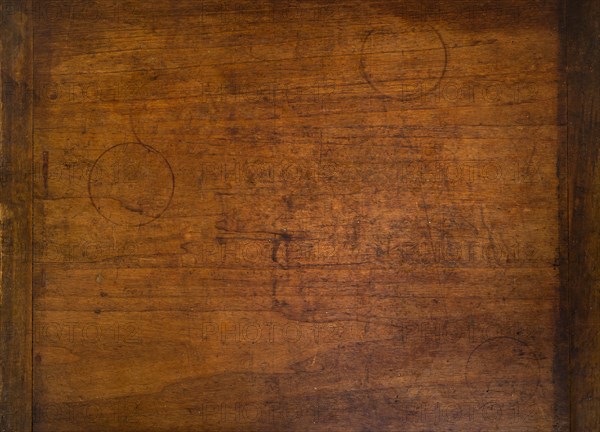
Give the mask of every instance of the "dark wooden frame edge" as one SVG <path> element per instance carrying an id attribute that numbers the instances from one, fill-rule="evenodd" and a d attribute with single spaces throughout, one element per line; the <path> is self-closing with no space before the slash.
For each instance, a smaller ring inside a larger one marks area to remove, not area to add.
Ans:
<path id="1" fill-rule="evenodd" d="M 0 117 L 0 222 L 1 231 L 0 270 L 1 279 L 0 290 L 0 432 L 26 432 L 32 429 L 32 263 L 32 215 L 33 107 L 33 27 L 31 12 L 32 0 L 21 0 L 12 2 L 3 2 L 0 26 L 0 90 L 1 94 Z"/>

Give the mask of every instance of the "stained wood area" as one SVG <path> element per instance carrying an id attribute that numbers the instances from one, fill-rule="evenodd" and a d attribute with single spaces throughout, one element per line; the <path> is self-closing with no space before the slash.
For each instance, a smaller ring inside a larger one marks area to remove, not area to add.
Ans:
<path id="1" fill-rule="evenodd" d="M 36 1 L 27 12 L 34 22 L 33 235 L 33 431 L 183 431 L 566 431 L 566 367 L 561 320 L 561 212 L 565 209 L 559 160 L 563 147 L 560 3 L 551 1 L 212 1 Z"/>

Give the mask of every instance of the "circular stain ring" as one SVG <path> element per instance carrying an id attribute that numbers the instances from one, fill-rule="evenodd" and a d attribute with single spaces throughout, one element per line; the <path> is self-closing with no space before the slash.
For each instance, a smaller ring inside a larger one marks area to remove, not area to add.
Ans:
<path id="1" fill-rule="evenodd" d="M 372 29 L 366 35 L 363 40 L 361 48 L 360 70 L 363 77 L 372 89 L 384 96 L 392 98 L 398 98 L 404 101 L 411 101 L 418 98 L 419 94 L 411 94 L 401 97 L 388 94 L 382 91 L 373 81 L 366 69 L 365 58 L 365 47 L 368 40 L 372 35 L 374 33 L 380 30 Z M 448 64 L 448 49 L 439 31 L 430 25 L 425 26 L 430 28 L 435 34 L 439 41 L 444 53 L 444 59 L 441 73 L 432 87 L 422 93 L 422 96 L 429 95 L 439 88 L 441 83 L 445 76 Z"/>
<path id="2" fill-rule="evenodd" d="M 508 336 L 496 336 L 498 337 L 489 338 L 482 342 L 473 349 L 469 355 L 466 365 L 465 376 L 465 381 L 467 385 L 474 395 L 477 391 L 474 389 L 472 384 L 469 379 L 468 375 L 468 371 L 469 365 L 473 356 L 480 348 L 489 343 L 493 341 L 504 340 L 508 340 L 517 343 L 524 347 L 528 350 L 535 361 L 537 368 L 536 370 L 537 376 L 535 387 L 528 398 L 520 400 L 522 402 L 532 398 L 536 393 L 538 388 L 541 384 L 541 379 L 540 375 L 541 367 L 539 359 L 535 354 L 529 345 L 525 342 L 516 338 Z"/>
<path id="3" fill-rule="evenodd" d="M 88 179 L 88 195 L 93 206 L 100 215 L 107 221 L 116 225 L 127 226 L 144 226 L 160 218 L 170 206 L 174 196 L 175 186 L 175 178 L 173 170 L 169 162 L 159 151 L 148 145 L 138 142 L 130 142 L 126 143 L 117 144 L 103 151 L 100 155 L 94 162 L 90 171 Z M 152 216 L 150 220 L 137 224 L 124 224 L 113 221 L 110 218 L 103 214 L 98 205 L 94 200 L 92 189 L 92 177 L 98 163 L 106 154 L 120 147 L 124 147 L 126 148 L 130 145 L 141 146 L 146 150 L 157 155 L 164 163 L 168 169 L 171 179 L 171 192 L 167 201 L 163 209 L 156 215 Z"/>

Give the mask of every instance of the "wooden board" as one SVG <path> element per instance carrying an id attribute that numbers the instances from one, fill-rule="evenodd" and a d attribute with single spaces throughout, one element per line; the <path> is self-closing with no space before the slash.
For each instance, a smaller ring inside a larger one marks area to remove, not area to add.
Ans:
<path id="1" fill-rule="evenodd" d="M 33 73 L 32 67 L 33 41 L 31 37 L 33 24 L 30 15 L 7 8 L 3 1 L 0 30 L 0 90 L 1 94 L 0 113 L 0 428 L 1 432 L 28 431 L 32 426 L 32 360 L 33 340 L 32 336 L 33 318 L 32 314 L 33 272 L 33 235 L 32 231 L 33 217 L 33 97 L 32 93 Z M 24 2 L 23 7 L 29 6 Z"/>
<path id="2" fill-rule="evenodd" d="M 598 332 L 600 313 L 598 298 L 600 292 L 599 275 L 599 257 L 598 218 L 600 177 L 597 167 L 599 143 L 598 102 L 600 98 L 599 63 L 599 48 L 593 41 L 598 34 L 597 25 L 600 20 L 600 8 L 597 2 L 582 1 L 569 4 L 567 25 L 569 30 L 567 41 L 568 79 L 568 145 L 567 150 L 569 190 L 568 224 L 569 232 L 568 267 L 565 272 L 569 290 L 569 320 L 571 332 L 570 367 L 571 429 L 577 431 L 595 430 L 600 422 L 600 411 L 598 389 L 600 385 L 600 378 L 598 366 L 600 359 L 600 342 Z"/>
<path id="3" fill-rule="evenodd" d="M 2 264 L 2 412 L 1 431 L 512 431 L 590 431 L 597 425 L 596 238 L 596 64 L 589 62 L 599 7 L 588 1 L 572 6 L 552 1 L 449 2 L 424 1 L 194 1 L 167 2 L 38 0 L 2 3 Z"/>

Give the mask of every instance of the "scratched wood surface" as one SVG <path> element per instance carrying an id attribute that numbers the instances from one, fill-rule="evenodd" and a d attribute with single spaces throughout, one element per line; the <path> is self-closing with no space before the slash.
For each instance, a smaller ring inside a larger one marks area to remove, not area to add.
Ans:
<path id="1" fill-rule="evenodd" d="M 558 166 L 564 134 L 561 106 L 561 4 L 552 1 L 438 2 L 357 1 L 210 1 L 151 2 L 109 1 L 36 1 L 26 12 L 33 20 L 33 118 L 33 431 L 482 431 L 567 431 L 565 366 L 561 320 L 561 180 Z"/>

